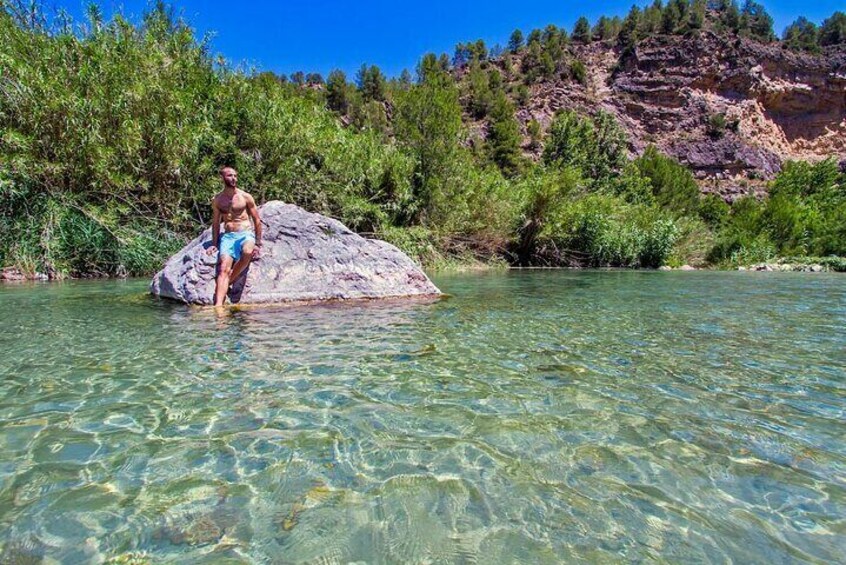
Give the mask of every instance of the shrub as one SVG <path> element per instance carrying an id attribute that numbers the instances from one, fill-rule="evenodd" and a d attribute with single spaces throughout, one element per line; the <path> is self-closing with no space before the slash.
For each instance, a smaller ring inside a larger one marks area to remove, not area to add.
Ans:
<path id="1" fill-rule="evenodd" d="M 699 206 L 699 189 L 690 171 L 673 159 L 662 154 L 653 146 L 649 146 L 642 156 L 634 161 L 634 163 L 641 175 L 649 179 L 654 197 L 657 204 L 680 215 L 695 213 Z"/>
<path id="2" fill-rule="evenodd" d="M 626 160 L 626 149 L 627 141 L 624 133 L 611 115 L 600 110 L 594 118 L 583 116 L 571 111 L 562 111 L 556 115 L 548 131 L 543 156 L 544 163 L 563 168 L 574 167 L 582 171 L 586 177 L 600 181 L 605 181 L 624 168 Z"/>
<path id="3" fill-rule="evenodd" d="M 587 84 L 587 69 L 585 65 L 580 59 L 575 59 L 571 62 L 569 72 L 571 78 L 578 83 L 584 86 Z"/>

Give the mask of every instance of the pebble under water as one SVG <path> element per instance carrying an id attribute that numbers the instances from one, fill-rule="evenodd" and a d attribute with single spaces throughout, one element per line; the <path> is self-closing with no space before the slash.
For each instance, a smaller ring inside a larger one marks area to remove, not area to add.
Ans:
<path id="1" fill-rule="evenodd" d="M 841 274 L 516 271 L 435 277 L 435 283 L 452 296 L 438 301 L 378 302 L 308 307 L 243 309 L 224 314 L 153 299 L 146 294 L 146 280 L 0 286 L 0 563 L 163 563 L 557 563 L 561 562 L 814 563 L 843 562 L 846 546 L 846 280 Z"/>

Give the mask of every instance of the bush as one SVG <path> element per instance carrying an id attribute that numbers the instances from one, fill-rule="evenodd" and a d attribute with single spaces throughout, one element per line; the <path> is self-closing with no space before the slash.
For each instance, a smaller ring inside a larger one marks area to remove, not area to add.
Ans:
<path id="1" fill-rule="evenodd" d="M 582 171 L 586 177 L 600 181 L 606 181 L 624 168 L 626 161 L 626 149 L 627 141 L 624 133 L 611 115 L 603 111 L 598 111 L 594 118 L 582 116 L 570 110 L 557 113 L 548 132 L 543 157 L 544 164 L 563 168 L 574 167 Z"/>
<path id="2" fill-rule="evenodd" d="M 653 146 L 649 146 L 642 156 L 633 162 L 642 176 L 649 179 L 654 197 L 657 204 L 680 215 L 689 214 L 695 214 L 699 206 L 700 191 L 691 172 L 672 158 L 663 155 Z"/>
<path id="3" fill-rule="evenodd" d="M 570 65 L 569 72 L 571 79 L 584 86 L 587 85 L 587 69 L 585 65 L 582 61 L 578 59 L 574 59 Z"/>

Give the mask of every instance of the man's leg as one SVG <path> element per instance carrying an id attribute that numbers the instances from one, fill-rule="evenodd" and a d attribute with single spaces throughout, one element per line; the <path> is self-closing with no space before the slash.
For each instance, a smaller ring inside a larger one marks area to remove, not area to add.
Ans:
<path id="1" fill-rule="evenodd" d="M 214 306 L 223 306 L 227 292 L 229 288 L 230 276 L 233 264 L 233 258 L 228 255 L 220 255 L 218 270 L 219 268 L 216 282 Z"/>
<path id="2" fill-rule="evenodd" d="M 241 250 L 241 256 L 237 263 L 234 265 L 230 279 L 234 284 L 252 260 L 255 244 L 253 241 L 245 241 Z"/>

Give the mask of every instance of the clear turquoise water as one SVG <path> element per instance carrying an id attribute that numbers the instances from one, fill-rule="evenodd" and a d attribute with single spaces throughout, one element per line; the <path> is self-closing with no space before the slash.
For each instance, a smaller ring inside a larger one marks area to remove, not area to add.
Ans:
<path id="1" fill-rule="evenodd" d="M 551 272 L 446 276 L 435 280 L 452 298 L 432 303 L 391 303 L 233 312 L 225 316 L 147 298 L 145 281 L 0 286 L 0 538 L 2 562 L 96 563 L 120 555 L 146 556 L 152 562 L 207 563 L 475 563 L 636 562 L 734 563 L 843 562 L 846 541 L 846 277 L 834 275 L 761 273 Z"/>

